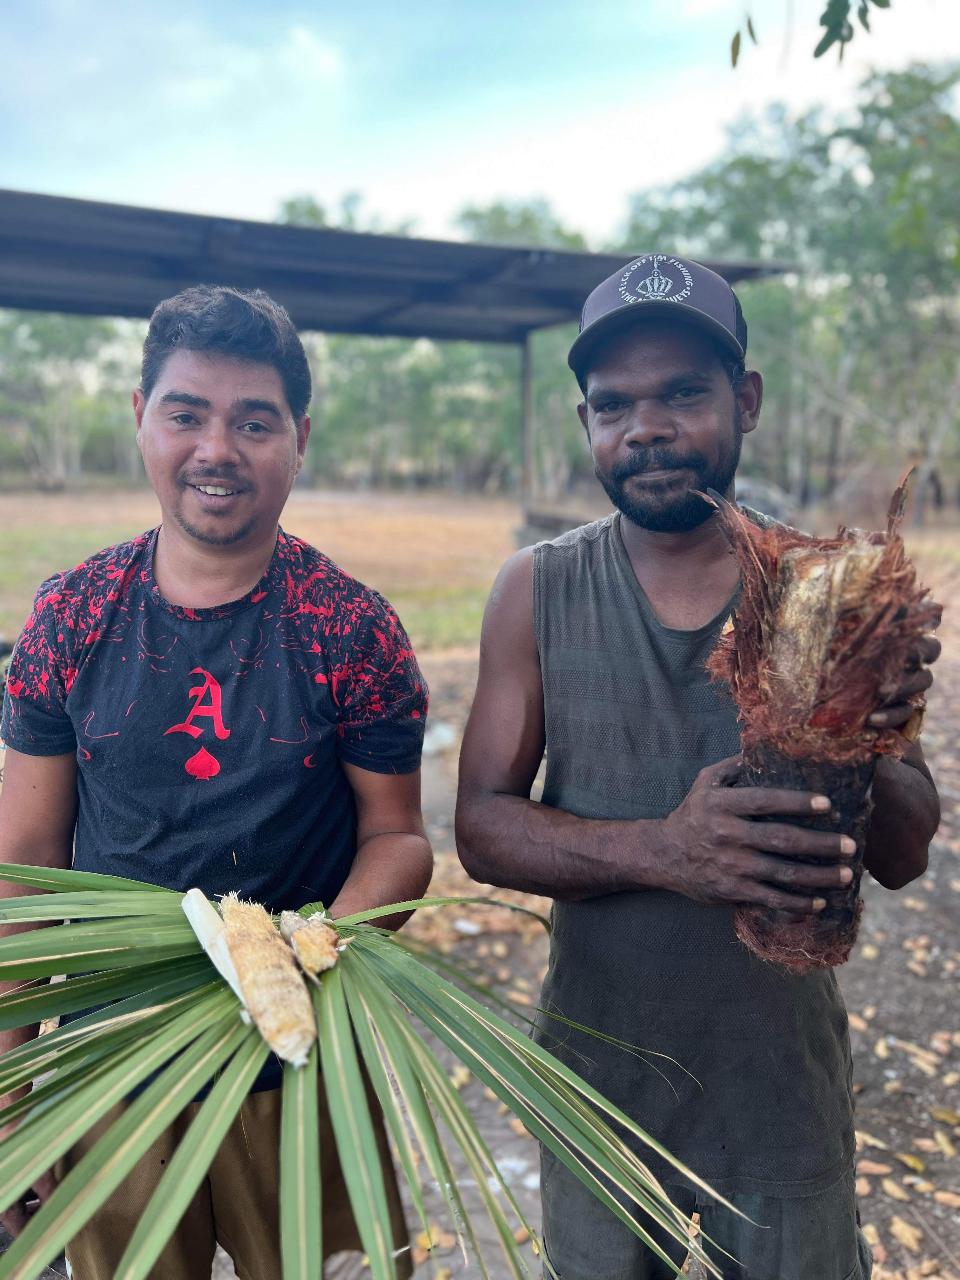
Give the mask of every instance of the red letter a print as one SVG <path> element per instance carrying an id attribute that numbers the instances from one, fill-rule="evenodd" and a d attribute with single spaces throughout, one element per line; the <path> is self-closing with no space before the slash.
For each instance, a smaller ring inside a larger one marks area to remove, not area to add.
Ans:
<path id="1" fill-rule="evenodd" d="M 163 735 L 182 732 L 196 738 L 201 736 L 204 729 L 192 722 L 202 717 L 212 719 L 214 732 L 217 739 L 224 740 L 230 736 L 230 729 L 223 724 L 221 686 L 214 676 L 203 668 L 197 667 L 189 674 L 202 676 L 204 681 L 189 690 L 188 696 L 195 701 L 184 721 L 168 728 Z M 220 762 L 202 745 L 197 752 L 186 761 L 184 768 L 187 773 L 198 780 L 210 780 L 220 772 Z"/>

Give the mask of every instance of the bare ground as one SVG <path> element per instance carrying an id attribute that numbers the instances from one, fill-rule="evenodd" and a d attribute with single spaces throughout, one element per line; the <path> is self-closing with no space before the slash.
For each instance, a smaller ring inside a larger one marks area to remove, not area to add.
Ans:
<path id="1" fill-rule="evenodd" d="M 955 728 L 960 707 L 960 650 L 957 620 L 948 609 L 941 632 L 944 644 L 924 737 L 928 757 L 941 789 L 944 817 L 927 876 L 898 895 L 870 883 L 860 945 L 839 975 L 851 1014 L 858 1104 L 859 1186 L 863 1219 L 876 1253 L 875 1280 L 960 1280 L 960 1020 L 956 995 L 960 950 L 960 765 Z M 468 588 L 470 611 L 488 588 L 497 566 L 510 551 L 518 513 L 508 504 L 445 497 L 302 494 L 293 498 L 284 525 L 319 545 L 352 572 L 384 591 L 407 614 L 404 599 L 427 620 L 432 600 L 459 609 Z M 23 533 L 30 566 L 0 556 L 0 606 L 8 617 L 23 618 L 38 578 L 115 537 L 126 536 L 153 523 L 154 508 L 146 495 L 118 495 L 105 507 L 88 499 L 0 498 L 0 532 Z M 438 862 L 433 890 L 450 894 L 473 891 L 455 857 L 452 827 L 457 742 L 467 714 L 476 674 L 475 627 L 464 646 L 423 651 L 422 662 L 432 688 L 432 720 L 454 728 L 454 744 L 424 762 L 424 806 Z M 482 960 L 520 1004 L 533 1005 L 547 950 L 538 930 L 510 913 L 466 908 L 446 913 L 420 913 L 415 929 L 458 956 Z M 538 1223 L 536 1148 L 472 1079 L 460 1086 L 531 1224 Z M 924 576 L 940 601 L 952 602 L 960 568 L 960 536 L 955 530 L 924 534 L 913 543 Z M 419 1240 L 417 1280 L 475 1276 L 478 1270 L 443 1239 L 428 1255 Z M 354 1280 L 367 1273 L 356 1256 L 328 1267 L 329 1280 Z M 224 1280 L 233 1270 L 223 1255 L 214 1273 Z M 437 1226 L 447 1229 L 435 1197 Z M 55 548 L 68 545 L 78 554 L 59 554 Z M 491 1269 L 495 1280 L 508 1273 Z"/>

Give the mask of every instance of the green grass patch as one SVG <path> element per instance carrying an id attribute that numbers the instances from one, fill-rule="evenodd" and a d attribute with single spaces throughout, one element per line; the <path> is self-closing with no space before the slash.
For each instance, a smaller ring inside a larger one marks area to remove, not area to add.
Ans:
<path id="1" fill-rule="evenodd" d="M 121 523 L 112 522 L 75 529 L 61 525 L 47 527 L 39 522 L 35 525 L 0 529 L 0 637 L 11 640 L 17 636 L 30 611 L 35 593 L 41 582 L 58 571 L 72 567 L 106 546 L 127 539 L 142 531 Z"/>
<path id="2" fill-rule="evenodd" d="M 420 590 L 405 585 L 390 592 L 388 588 L 383 590 L 399 615 L 416 651 L 478 645 L 482 619 L 489 590 L 487 585 L 441 587 L 430 586 Z"/>
<path id="3" fill-rule="evenodd" d="M 35 592 L 41 582 L 59 570 L 69 568 L 103 548 L 136 535 L 142 530 L 117 522 L 74 529 L 62 524 L 45 527 L 39 524 L 0 529 L 0 638 L 14 640 L 28 615 Z M 378 587 L 396 608 L 417 650 L 477 645 L 489 586 L 485 582 L 468 585 L 410 581 L 406 571 L 403 583 L 377 582 Z"/>

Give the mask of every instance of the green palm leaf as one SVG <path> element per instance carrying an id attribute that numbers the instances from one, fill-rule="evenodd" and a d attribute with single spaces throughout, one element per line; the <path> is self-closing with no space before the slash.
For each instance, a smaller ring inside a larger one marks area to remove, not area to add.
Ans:
<path id="1" fill-rule="evenodd" d="M 192 1038 L 192 1042 L 123 1112 L 118 1119 L 59 1184 L 51 1197 L 0 1259 L 0 1280 L 18 1280 L 39 1273 L 67 1244 L 111 1194 L 159 1136 L 240 1047 L 250 1030 L 237 1021 L 233 1007 L 229 1009 L 207 1030 Z"/>
<path id="2" fill-rule="evenodd" d="M 139 965 L 122 970 L 72 976 L 69 981 L 49 984 L 44 982 L 18 987 L 0 997 L 0 1030 L 29 1025 L 64 1014 L 88 1009 L 143 992 L 147 988 L 154 989 L 158 971 L 154 965 Z M 167 961 L 162 969 L 166 980 L 174 989 L 187 990 L 194 986 L 198 978 L 210 978 L 211 967 L 206 955 L 195 955 Z"/>
<path id="3" fill-rule="evenodd" d="M 130 1040 L 140 1038 L 164 1022 L 212 997 L 223 998 L 220 984 L 208 983 L 203 987 L 185 990 L 182 977 L 168 982 L 158 981 L 145 991 L 79 1018 L 38 1039 L 32 1040 L 10 1051 L 0 1059 L 0 1095 L 48 1071 L 103 1056 Z"/>
<path id="4" fill-rule="evenodd" d="M 340 973 L 337 966 L 326 973 L 315 995 L 320 1055 L 324 1066 L 323 1079 L 343 1174 L 352 1210 L 374 1280 L 396 1280 L 389 1210 L 377 1143 L 356 1051 Z"/>
<path id="5" fill-rule="evenodd" d="M 318 1049 L 313 1045 L 304 1068 L 298 1069 L 289 1064 L 284 1067 L 281 1124 L 280 1179 L 280 1222 L 283 1280 L 322 1280 L 323 1260 L 320 1147 L 318 1121 Z"/>
<path id="6" fill-rule="evenodd" d="M 3 881 L 24 885 L 48 892 L 116 891 L 147 892 L 179 898 L 180 894 L 163 887 L 131 879 L 98 873 L 84 872 L 67 869 L 4 863 L 0 865 Z"/>
<path id="7" fill-rule="evenodd" d="M 199 952 L 197 941 L 185 919 L 154 920 L 135 918 L 128 920 L 93 921 L 19 933 L 0 939 L 0 981 L 27 979 L 135 966 L 169 960 Z"/>
<path id="8" fill-rule="evenodd" d="M 155 920 L 168 914 L 179 923 L 182 919 L 180 896 L 171 892 L 89 891 L 82 892 L 61 892 L 53 896 L 34 894 L 0 900 L 0 923 L 11 923 L 144 916 Z"/>
<path id="9" fill-rule="evenodd" d="M 3 1143 L 0 1149 L 0 1204 L 7 1205 L 28 1189 L 35 1178 L 46 1171 L 56 1159 L 66 1152 L 108 1111 L 185 1047 L 196 1041 L 198 1034 L 212 1024 L 217 1027 L 226 1020 L 239 1026 L 235 1000 L 223 990 L 210 993 L 204 1005 L 185 1010 L 175 1022 L 162 1024 L 146 1041 L 139 1038 L 132 1046 L 122 1046 L 120 1051 L 92 1069 L 85 1085 L 73 1090 L 59 1107 L 50 1107 L 24 1121 Z"/>
<path id="10" fill-rule="evenodd" d="M 114 1280 L 145 1280 L 202 1181 L 270 1050 L 251 1026 L 247 1031 L 235 1055 L 222 1072 L 198 1111 L 159 1182 L 116 1270 Z"/>
<path id="11" fill-rule="evenodd" d="M 665 1259 L 649 1235 L 652 1224 L 686 1242 L 686 1223 L 635 1151 L 647 1146 L 703 1188 L 703 1183 L 577 1075 L 490 1006 L 508 1007 L 472 983 L 447 959 L 401 941 L 372 922 L 415 907 L 492 901 L 478 898 L 425 898 L 356 914 L 335 924 L 348 945 L 313 990 L 319 1038 L 304 1068 L 285 1067 L 281 1139 L 281 1242 L 284 1280 L 320 1280 L 322 1273 L 320 1150 L 317 1128 L 318 1072 L 322 1074 L 343 1176 L 374 1280 L 395 1280 L 396 1267 L 385 1184 L 364 1072 L 380 1105 L 419 1219 L 427 1227 L 427 1183 L 438 1186 L 459 1236 L 486 1280 L 491 1275 L 454 1174 L 456 1148 L 489 1216 L 510 1276 L 530 1276 L 531 1254 L 514 1239 L 518 1225 L 530 1228 L 441 1060 L 414 1025 L 414 1018 L 504 1103 L 619 1219 Z M 41 868 L 0 867 L 3 878 L 55 896 L 28 894 L 0 905 L 0 921 L 64 923 L 0 939 L 0 976 L 29 983 L 0 999 L 0 1027 L 24 1026 L 57 1013 L 88 1011 L 69 1024 L 0 1057 L 0 1093 L 33 1080 L 34 1092 L 0 1112 L 0 1120 L 21 1120 L 0 1149 L 0 1203 L 9 1203 L 123 1098 L 128 1103 L 0 1260 L 0 1280 L 36 1274 L 100 1207 L 165 1127 L 212 1079 L 216 1081 L 132 1236 L 118 1274 L 129 1280 L 148 1275 L 214 1156 L 267 1052 L 257 1030 L 240 1022 L 241 1006 L 203 951 L 180 908 L 181 894 L 117 878 Z M 65 974 L 67 981 L 37 986 L 37 979 Z M 718 1275 L 696 1244 L 690 1250 Z M 610 1125 L 631 1135 L 626 1143 Z"/>
<path id="12" fill-rule="evenodd" d="M 396 1136 L 397 1130 L 409 1125 L 410 1137 L 418 1146 L 430 1175 L 444 1197 L 451 1219 L 472 1250 L 484 1277 L 488 1275 L 473 1229 L 440 1137 L 425 1088 L 423 1073 L 416 1070 L 407 1039 L 409 1032 L 401 1006 L 384 994 L 379 983 L 356 980 L 356 964 L 352 963 L 344 969 L 344 983 L 355 1031 L 384 1112 L 401 1153 L 410 1147 Z M 403 1156 L 403 1167 L 417 1212 L 424 1229 L 429 1231 L 421 1181 L 416 1172 L 416 1162 L 409 1156 Z M 399 1107 L 391 1102 L 388 1079 L 396 1091 Z M 381 1057 L 382 1069 L 379 1073 L 372 1063 L 375 1052 Z M 374 1046 L 373 1054 L 368 1047 L 372 1041 Z"/>

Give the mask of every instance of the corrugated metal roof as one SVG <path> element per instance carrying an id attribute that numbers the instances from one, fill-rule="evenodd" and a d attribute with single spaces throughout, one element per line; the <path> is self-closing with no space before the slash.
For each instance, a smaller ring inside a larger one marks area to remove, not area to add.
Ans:
<path id="1" fill-rule="evenodd" d="M 531 330 L 578 318 L 586 293 L 630 258 L 625 256 L 439 241 L 247 221 L 0 190 L 0 306 L 88 314 L 147 317 L 159 301 L 189 285 L 203 282 L 262 288 L 286 306 L 299 329 L 378 335 L 518 342 Z M 777 265 L 727 260 L 708 264 L 732 282 L 783 270 Z"/>

